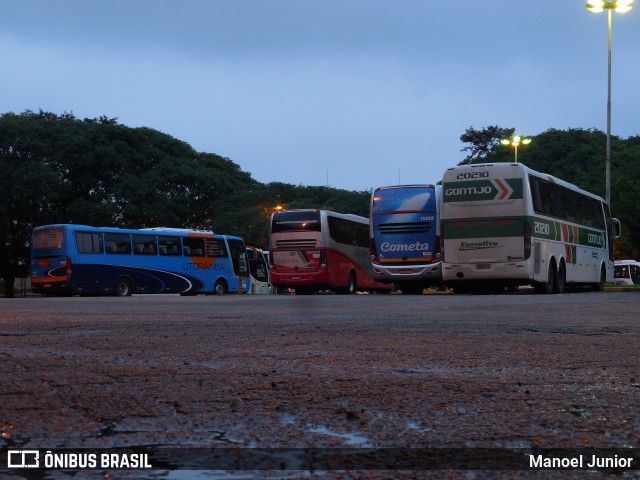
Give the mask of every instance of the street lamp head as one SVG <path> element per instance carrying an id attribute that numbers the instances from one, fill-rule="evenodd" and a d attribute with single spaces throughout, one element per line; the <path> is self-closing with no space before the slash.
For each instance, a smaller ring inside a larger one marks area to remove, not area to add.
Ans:
<path id="1" fill-rule="evenodd" d="M 587 9 L 592 12 L 596 13 L 600 13 L 603 11 L 605 2 L 602 0 L 588 0 L 587 3 Z"/>
<path id="2" fill-rule="evenodd" d="M 506 146 L 514 146 L 515 161 L 517 164 L 518 160 L 518 148 L 521 144 L 523 145 L 527 145 L 532 142 L 530 138 L 523 138 L 519 135 L 515 135 L 510 139 L 500 139 L 500 143 Z"/>
<path id="3" fill-rule="evenodd" d="M 624 13 L 632 9 L 633 5 L 633 0 L 618 0 L 616 3 L 615 11 L 619 13 Z"/>
<path id="4" fill-rule="evenodd" d="M 505 145 L 506 146 L 510 145 L 516 147 L 518 147 L 520 144 L 527 145 L 531 142 L 531 138 L 522 138 L 522 137 L 518 135 L 514 135 L 511 139 L 502 139 L 500 140 L 501 144 Z"/>
<path id="5" fill-rule="evenodd" d="M 633 0 L 587 0 L 587 9 L 592 12 L 596 13 L 600 13 L 605 10 L 614 10 L 619 13 L 623 13 L 628 11 L 632 9 L 633 4 Z"/>

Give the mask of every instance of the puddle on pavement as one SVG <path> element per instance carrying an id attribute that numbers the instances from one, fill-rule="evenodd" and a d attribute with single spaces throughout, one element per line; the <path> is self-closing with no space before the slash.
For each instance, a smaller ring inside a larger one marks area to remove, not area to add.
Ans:
<path id="1" fill-rule="evenodd" d="M 330 437 L 342 439 L 345 446 L 352 447 L 366 447 L 371 446 L 371 442 L 369 438 L 363 434 L 358 432 L 344 433 L 339 433 L 329 428 L 322 425 L 318 425 L 312 426 L 308 424 L 305 433 L 314 433 L 328 436 Z M 283 425 L 297 425 L 298 423 L 295 416 L 289 413 L 285 413 L 280 418 L 280 423 Z"/>
<path id="2" fill-rule="evenodd" d="M 305 430 L 309 433 L 316 433 L 333 437 L 343 439 L 345 446 L 354 447 L 366 447 L 371 446 L 371 442 L 367 437 L 360 433 L 339 433 L 326 427 L 322 426 L 318 426 Z"/>

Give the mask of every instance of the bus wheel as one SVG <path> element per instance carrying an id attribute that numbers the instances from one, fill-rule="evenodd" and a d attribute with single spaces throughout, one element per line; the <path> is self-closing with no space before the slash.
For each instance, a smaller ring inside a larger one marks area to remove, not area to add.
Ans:
<path id="1" fill-rule="evenodd" d="M 565 263 L 561 260 L 556 276 L 556 281 L 554 287 L 554 293 L 562 294 L 564 290 L 566 282 L 566 272 Z"/>
<path id="2" fill-rule="evenodd" d="M 117 296 L 131 296 L 132 292 L 132 287 L 131 283 L 128 279 L 124 278 L 120 278 L 117 283 L 115 292 Z"/>
<path id="3" fill-rule="evenodd" d="M 214 286 L 213 293 L 220 296 L 225 294 L 227 291 L 226 285 L 224 281 L 222 280 L 217 280 Z"/>
<path id="4" fill-rule="evenodd" d="M 599 291 L 600 292 L 604 291 L 606 279 L 606 271 L 604 266 L 602 266 L 601 265 L 599 282 L 592 285 L 592 289 L 595 291 Z"/>
<path id="5" fill-rule="evenodd" d="M 347 289 L 347 294 L 355 294 L 357 289 L 356 280 L 356 276 L 355 272 L 351 271 L 349 273 Z"/>
<path id="6" fill-rule="evenodd" d="M 556 283 L 555 277 L 556 277 L 555 261 L 552 260 L 549 265 L 548 270 L 547 281 L 544 283 L 536 283 L 535 288 L 538 293 L 549 294 L 553 293 L 555 283 Z"/>

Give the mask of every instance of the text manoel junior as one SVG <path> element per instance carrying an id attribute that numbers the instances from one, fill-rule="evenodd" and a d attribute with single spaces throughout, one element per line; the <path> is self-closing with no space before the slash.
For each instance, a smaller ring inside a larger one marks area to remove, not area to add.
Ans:
<path id="1" fill-rule="evenodd" d="M 530 455 L 529 464 L 529 468 L 620 468 L 630 468 L 634 458 L 624 457 L 619 457 L 617 454 L 612 457 L 599 457 L 594 455 L 585 463 L 583 454 L 575 457 L 546 457 L 542 455 Z"/>

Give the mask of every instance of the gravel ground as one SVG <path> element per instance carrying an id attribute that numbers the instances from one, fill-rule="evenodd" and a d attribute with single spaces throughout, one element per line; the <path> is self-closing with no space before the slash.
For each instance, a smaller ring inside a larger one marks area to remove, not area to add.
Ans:
<path id="1" fill-rule="evenodd" d="M 640 381 L 638 295 L 577 293 L 560 296 L 513 295 L 501 296 L 369 296 L 173 297 L 27 299 L 5 300 L 0 307 L 0 446 L 13 448 L 192 447 L 333 448 L 397 447 L 402 448 L 623 448 L 640 446 Z M 283 478 L 531 478 L 531 472 L 443 471 L 357 472 L 219 473 L 220 478 L 278 477 Z M 213 472 L 153 472 L 143 478 L 212 478 Z M 585 478 L 585 471 L 545 471 L 554 478 Z M 140 478 L 141 472 L 111 471 L 110 478 Z M 605 475 L 591 472 L 588 478 Z"/>

